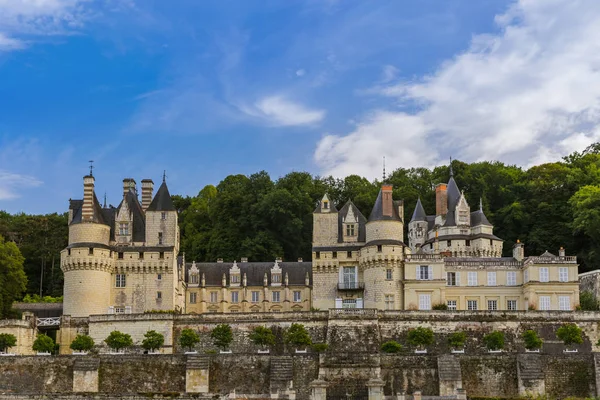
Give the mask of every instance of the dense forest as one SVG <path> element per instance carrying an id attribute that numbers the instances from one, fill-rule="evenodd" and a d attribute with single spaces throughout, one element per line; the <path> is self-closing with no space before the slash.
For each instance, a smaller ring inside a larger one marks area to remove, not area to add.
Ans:
<path id="1" fill-rule="evenodd" d="M 179 213 L 181 236 L 181 251 L 186 253 L 186 260 L 211 261 L 221 258 L 232 260 L 247 257 L 251 260 L 272 260 L 278 256 L 291 260 L 301 257 L 308 261 L 311 257 L 312 211 L 325 192 L 339 208 L 350 198 L 367 218 L 382 183 L 354 175 L 341 179 L 314 176 L 303 172 L 293 172 L 274 180 L 264 171 L 249 175 L 230 175 L 216 186 L 207 185 L 194 197 L 174 195 L 173 199 Z M 581 271 L 600 268 L 600 144 L 594 144 L 581 153 L 573 153 L 559 162 L 543 164 L 526 169 L 497 162 L 464 163 L 455 159 L 452 163 L 455 178 L 473 210 L 482 202 L 487 217 L 495 226 L 495 234 L 505 240 L 504 255 L 510 255 L 512 245 L 518 238 L 526 244 L 526 255 L 538 255 L 547 250 L 555 252 L 563 245 L 569 255 L 577 254 Z M 58 296 L 62 295 L 62 274 L 60 270 L 60 252 L 67 244 L 67 214 L 29 215 L 0 212 L 0 235 L 16 243 L 25 259 L 25 271 L 28 277 L 27 293 Z M 385 181 L 394 186 L 394 198 L 405 201 L 405 219 L 409 220 L 419 196 L 428 214 L 435 212 L 435 184 L 449 180 L 449 166 L 442 166 L 432 169 L 422 168 L 396 169 Z"/>

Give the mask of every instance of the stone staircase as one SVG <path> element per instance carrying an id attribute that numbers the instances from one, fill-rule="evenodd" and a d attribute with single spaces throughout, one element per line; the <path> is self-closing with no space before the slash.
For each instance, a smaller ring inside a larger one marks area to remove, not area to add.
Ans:
<path id="1" fill-rule="evenodd" d="M 72 368 L 76 371 L 94 371 L 98 370 L 100 363 L 100 359 L 92 357 L 87 356 L 83 356 L 76 359 Z"/>
<path id="2" fill-rule="evenodd" d="M 544 373 L 542 369 L 542 365 L 541 356 L 534 354 L 519 354 L 517 358 L 518 366 L 518 371 L 519 379 L 524 381 L 533 380 L 544 380 Z"/>
<path id="3" fill-rule="evenodd" d="M 448 355 L 442 355 L 437 358 L 438 366 L 438 373 L 440 381 L 462 381 L 462 376 L 460 364 L 458 356 Z"/>
<path id="4" fill-rule="evenodd" d="M 271 381 L 280 382 L 286 381 L 291 381 L 293 378 L 293 360 L 291 356 L 273 356 L 271 359 Z"/>
<path id="5" fill-rule="evenodd" d="M 186 369 L 207 370 L 209 370 L 210 364 L 210 357 L 208 356 L 190 355 L 187 356 L 186 365 Z"/>

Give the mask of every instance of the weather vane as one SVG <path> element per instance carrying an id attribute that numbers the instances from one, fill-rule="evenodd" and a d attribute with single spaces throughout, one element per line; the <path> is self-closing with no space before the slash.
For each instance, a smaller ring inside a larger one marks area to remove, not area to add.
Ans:
<path id="1" fill-rule="evenodd" d="M 386 176 L 385 163 L 385 156 L 383 156 L 383 182 L 387 181 L 386 180 Z"/>
<path id="2" fill-rule="evenodd" d="M 93 164 L 94 160 L 89 160 L 90 166 L 89 165 L 90 171 L 90 176 L 93 176 L 93 171 L 94 167 Z"/>

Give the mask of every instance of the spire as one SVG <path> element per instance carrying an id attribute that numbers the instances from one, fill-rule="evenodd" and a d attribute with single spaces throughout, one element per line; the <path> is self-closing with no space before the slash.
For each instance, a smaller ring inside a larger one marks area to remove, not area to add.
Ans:
<path id="1" fill-rule="evenodd" d="M 416 204 L 412 217 L 410 222 L 417 221 L 426 221 L 426 213 L 419 197 Z"/>
<path id="2" fill-rule="evenodd" d="M 166 181 L 166 170 L 164 170 L 163 173 L 163 183 L 167 182 Z"/>
<path id="3" fill-rule="evenodd" d="M 89 176 L 93 176 L 93 171 L 94 167 L 93 164 L 94 160 L 89 160 L 90 166 L 89 165 L 90 171 L 90 172 Z"/>
<path id="4" fill-rule="evenodd" d="M 107 206 L 107 196 L 105 191 L 104 195 L 104 199 L 103 208 L 106 208 Z"/>
<path id="5" fill-rule="evenodd" d="M 385 156 L 383 156 L 383 181 L 381 181 L 385 183 L 386 179 L 386 175 L 385 162 Z"/>
<path id="6" fill-rule="evenodd" d="M 174 206 L 169 192 L 167 186 L 166 182 L 163 181 L 154 198 L 146 210 L 147 211 L 176 211 Z"/>
<path id="7" fill-rule="evenodd" d="M 453 177 L 454 176 L 452 164 L 452 157 L 450 157 L 449 172 L 450 170 L 450 177 Z"/>

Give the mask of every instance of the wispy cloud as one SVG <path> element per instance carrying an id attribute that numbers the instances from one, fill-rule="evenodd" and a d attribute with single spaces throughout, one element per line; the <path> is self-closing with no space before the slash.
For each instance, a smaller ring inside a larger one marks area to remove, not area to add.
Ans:
<path id="1" fill-rule="evenodd" d="M 474 36 L 468 50 L 443 63 L 433 74 L 416 80 L 377 88 L 379 94 L 391 98 L 390 110 L 377 112 L 357 125 L 356 129 L 345 135 L 326 135 L 316 147 L 315 160 L 326 173 L 346 174 L 361 170 L 372 177 L 378 175 L 381 156 L 385 155 L 396 166 L 430 165 L 443 160 L 450 154 L 469 161 L 496 159 L 523 165 L 557 158 L 575 149 L 573 145 L 582 146 L 598 139 L 600 120 L 600 21 L 600 2 L 593 0 L 562 1 L 558 0 L 521 0 L 512 5 L 505 13 L 495 17 L 501 33 Z M 391 109 L 400 102 L 402 109 Z"/>
<path id="2" fill-rule="evenodd" d="M 11 172 L 3 170 L 0 170 L 0 200 L 11 200 L 20 197 L 23 189 L 40 186 L 43 182 L 34 177 Z"/>
<path id="3" fill-rule="evenodd" d="M 311 125 L 319 123 L 324 119 L 326 114 L 325 110 L 311 109 L 301 104 L 295 102 L 282 96 L 276 95 L 264 97 L 255 102 L 253 106 L 249 107 L 245 106 L 241 108 L 246 114 L 259 118 L 269 125 L 278 126 L 290 126 Z"/>

